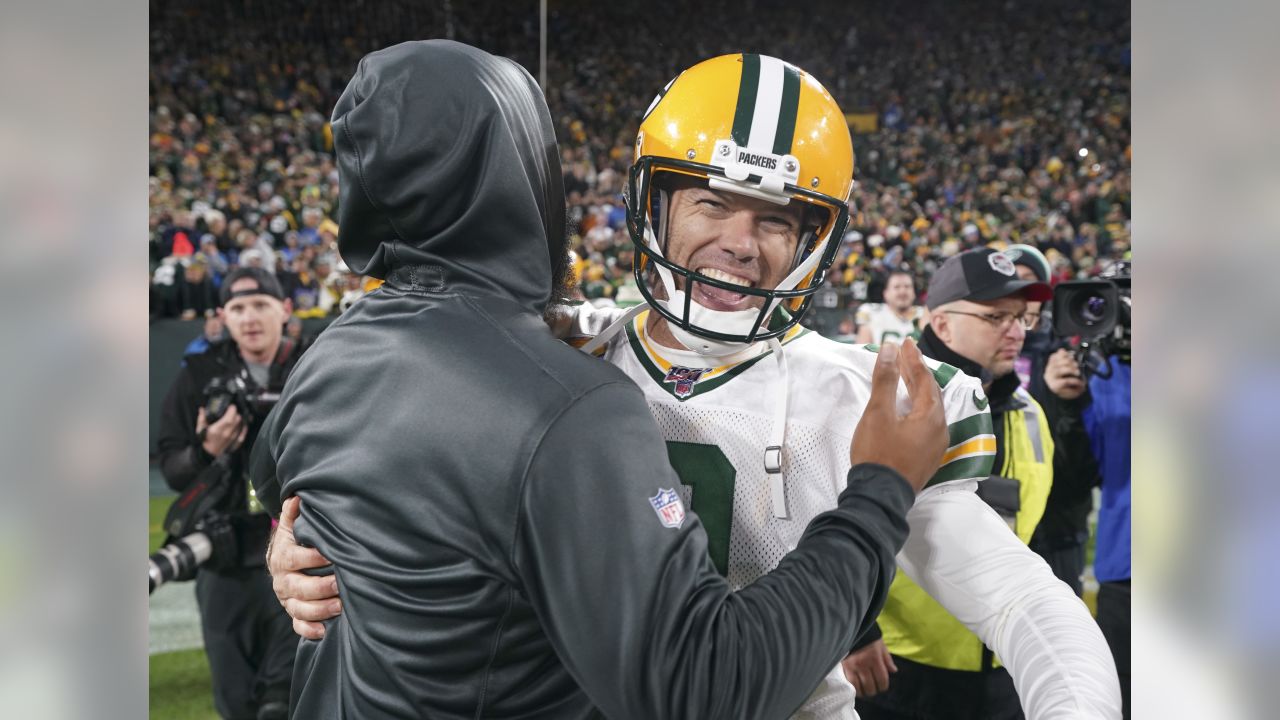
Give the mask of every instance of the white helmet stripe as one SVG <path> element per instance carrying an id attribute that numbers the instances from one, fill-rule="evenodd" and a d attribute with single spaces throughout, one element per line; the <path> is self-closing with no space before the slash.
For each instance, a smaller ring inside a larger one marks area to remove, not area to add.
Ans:
<path id="1" fill-rule="evenodd" d="M 782 97 L 784 82 L 784 63 L 777 58 L 760 55 L 759 82 L 755 102 L 749 139 L 747 144 L 750 149 L 772 154 L 782 103 Z"/>

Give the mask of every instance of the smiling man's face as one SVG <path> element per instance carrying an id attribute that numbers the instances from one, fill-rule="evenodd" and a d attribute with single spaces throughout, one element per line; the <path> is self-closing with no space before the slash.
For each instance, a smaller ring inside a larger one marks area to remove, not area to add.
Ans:
<path id="1" fill-rule="evenodd" d="M 773 289 L 791 272 L 804 220 L 804 206 L 796 200 L 784 206 L 726 191 L 711 190 L 697 182 L 678 182 L 670 194 L 669 227 L 664 255 L 674 263 L 720 281 L 756 288 Z M 710 310 L 733 311 L 762 307 L 764 299 L 696 282 L 691 299 Z M 677 277 L 676 282 L 682 290 L 684 279 Z"/>
<path id="2" fill-rule="evenodd" d="M 220 311 L 220 316 L 225 323 L 227 330 L 242 352 L 254 356 L 273 356 L 281 338 L 284 323 L 288 320 L 289 310 L 285 303 L 267 294 L 252 294 L 230 298 Z M 246 277 L 235 280 L 230 289 L 234 293 L 258 289 L 258 282 L 254 278 Z"/>

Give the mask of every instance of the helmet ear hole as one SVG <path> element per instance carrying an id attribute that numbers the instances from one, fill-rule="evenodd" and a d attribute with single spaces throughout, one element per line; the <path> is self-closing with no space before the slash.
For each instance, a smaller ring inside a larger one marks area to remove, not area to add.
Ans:
<path id="1" fill-rule="evenodd" d="M 831 224 L 831 211 L 826 208 L 805 203 L 805 211 L 802 218 L 800 235 L 793 260 L 792 267 L 796 267 L 815 250 L 823 235 L 823 231 Z"/>

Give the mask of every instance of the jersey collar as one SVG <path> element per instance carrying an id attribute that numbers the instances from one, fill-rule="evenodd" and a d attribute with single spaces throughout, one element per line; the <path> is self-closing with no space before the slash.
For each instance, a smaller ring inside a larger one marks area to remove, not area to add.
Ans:
<path id="1" fill-rule="evenodd" d="M 648 375 L 661 387 L 678 400 L 682 401 L 716 389 L 772 353 L 765 343 L 760 342 L 727 359 L 719 359 L 720 365 L 707 365 L 716 361 L 689 351 L 682 351 L 661 346 L 648 336 L 645 327 L 649 315 L 648 310 L 638 315 L 625 328 L 629 346 Z M 784 344 L 811 332 L 797 324 L 780 340 Z"/>

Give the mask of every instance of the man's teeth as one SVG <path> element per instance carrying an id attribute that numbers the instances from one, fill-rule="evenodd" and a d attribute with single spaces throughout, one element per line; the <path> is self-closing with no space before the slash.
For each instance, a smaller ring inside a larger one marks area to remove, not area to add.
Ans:
<path id="1" fill-rule="evenodd" d="M 699 273 L 709 278 L 716 280 L 743 286 L 750 287 L 754 284 L 749 279 L 731 274 L 718 269 L 705 267 L 698 270 Z"/>

